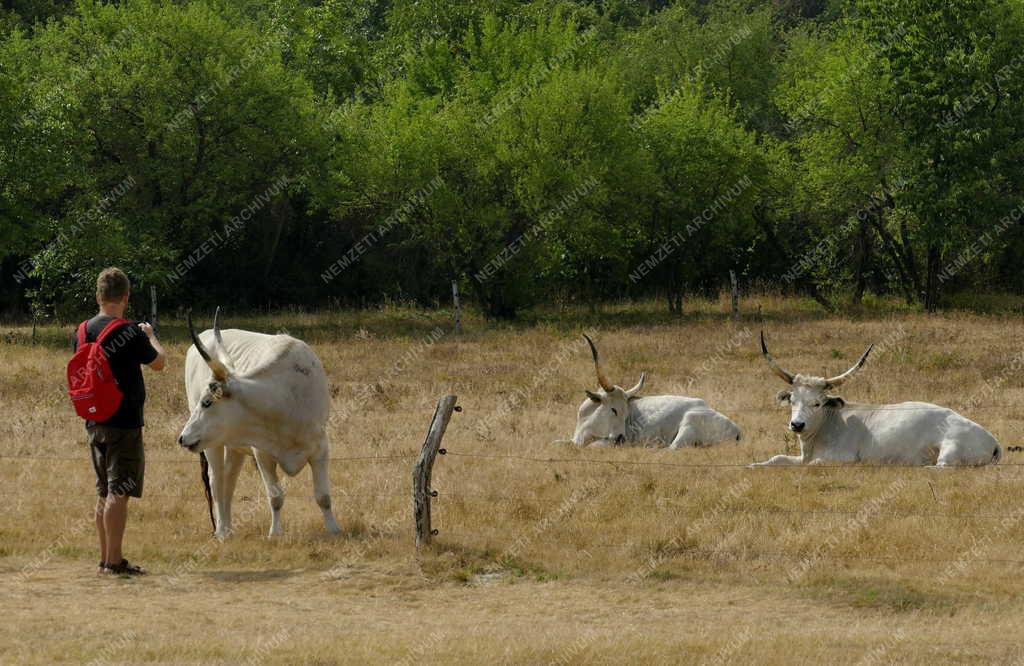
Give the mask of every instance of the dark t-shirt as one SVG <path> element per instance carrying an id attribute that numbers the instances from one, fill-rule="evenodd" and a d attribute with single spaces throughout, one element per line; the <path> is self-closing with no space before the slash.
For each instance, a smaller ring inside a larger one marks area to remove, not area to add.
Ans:
<path id="1" fill-rule="evenodd" d="M 139 428 L 144 425 L 143 410 L 146 394 L 141 368 L 141 364 L 149 364 L 157 358 L 158 354 L 143 331 L 136 322 L 122 325 L 109 334 L 103 346 L 115 378 L 124 396 L 117 412 L 109 419 L 99 425 L 122 428 Z M 89 319 L 86 330 L 86 341 L 95 341 L 113 317 L 101 314 Z M 78 343 L 76 334 L 73 344 L 73 349 L 77 349 Z M 92 421 L 86 421 L 86 427 L 96 424 Z"/>

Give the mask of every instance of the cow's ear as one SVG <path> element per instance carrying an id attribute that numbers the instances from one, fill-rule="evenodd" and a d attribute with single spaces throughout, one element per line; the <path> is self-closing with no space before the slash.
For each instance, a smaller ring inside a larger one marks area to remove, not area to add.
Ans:
<path id="1" fill-rule="evenodd" d="M 601 403 L 603 401 L 601 396 L 589 390 L 585 390 L 587 395 L 590 400 L 596 403 Z"/>
<path id="2" fill-rule="evenodd" d="M 823 403 L 825 407 L 836 409 L 840 409 L 845 406 L 845 402 L 843 398 L 836 396 L 826 396 L 824 403 Z"/>
<path id="3" fill-rule="evenodd" d="M 776 400 L 782 403 L 789 402 L 791 398 L 791 392 L 786 390 L 780 390 L 776 396 Z"/>

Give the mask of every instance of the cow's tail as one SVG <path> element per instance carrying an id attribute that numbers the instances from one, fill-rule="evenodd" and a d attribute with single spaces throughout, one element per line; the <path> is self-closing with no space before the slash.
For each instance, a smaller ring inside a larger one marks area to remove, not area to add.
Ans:
<path id="1" fill-rule="evenodd" d="M 201 477 L 204 485 L 205 494 L 208 505 L 209 516 L 213 530 L 216 532 L 216 524 L 212 507 L 212 495 L 208 470 L 209 466 L 205 451 L 200 452 Z"/>

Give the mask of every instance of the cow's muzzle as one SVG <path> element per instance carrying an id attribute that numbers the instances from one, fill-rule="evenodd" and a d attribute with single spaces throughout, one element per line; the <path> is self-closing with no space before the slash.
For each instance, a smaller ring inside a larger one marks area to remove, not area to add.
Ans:
<path id="1" fill-rule="evenodd" d="M 798 422 L 794 421 L 790 423 L 790 430 L 796 433 L 799 433 L 803 431 L 805 427 L 805 422 Z"/>
<path id="2" fill-rule="evenodd" d="M 185 443 L 183 436 L 179 436 L 178 442 L 181 447 L 185 448 L 191 452 L 196 452 L 198 448 L 200 443 L 198 440 L 192 443 L 188 444 Z"/>

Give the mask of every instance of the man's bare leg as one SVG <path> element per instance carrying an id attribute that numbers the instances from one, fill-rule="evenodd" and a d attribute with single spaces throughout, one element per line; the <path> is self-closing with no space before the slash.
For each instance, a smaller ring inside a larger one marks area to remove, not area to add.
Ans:
<path id="1" fill-rule="evenodd" d="M 110 494 L 107 499 L 103 515 L 103 523 L 105 530 L 105 548 L 106 556 L 104 561 L 109 565 L 119 564 L 123 561 L 122 544 L 127 516 L 127 510 L 128 496 Z"/>
<path id="2" fill-rule="evenodd" d="M 106 535 L 104 521 L 105 508 L 107 499 L 103 497 L 98 497 L 95 509 L 95 522 L 99 538 L 101 555 L 100 560 L 103 564 L 107 562 Z"/>

